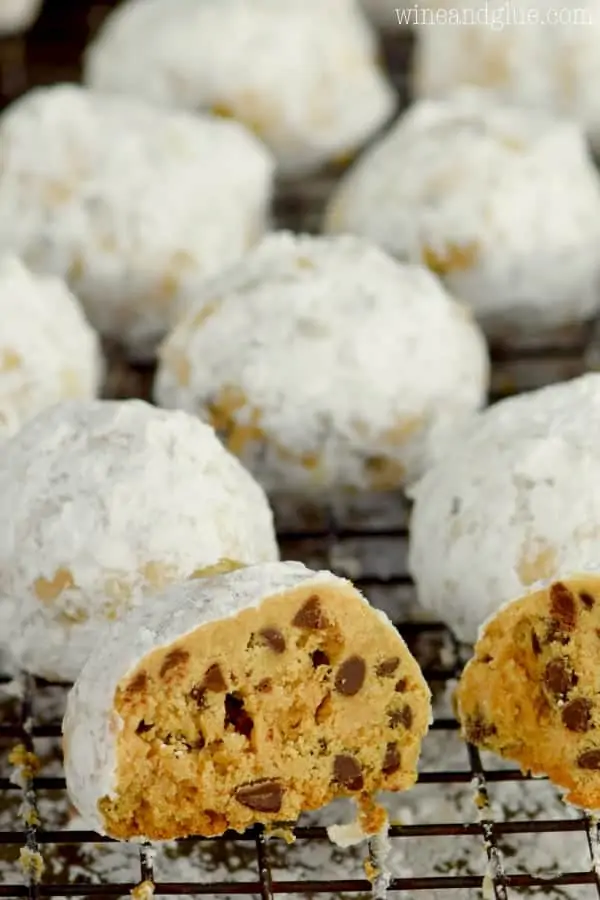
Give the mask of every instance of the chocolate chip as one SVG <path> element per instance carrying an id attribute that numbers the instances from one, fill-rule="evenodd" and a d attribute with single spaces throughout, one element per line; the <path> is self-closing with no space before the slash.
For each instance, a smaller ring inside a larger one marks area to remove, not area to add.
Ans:
<path id="1" fill-rule="evenodd" d="M 396 671 L 400 663 L 400 659 L 396 657 L 385 660 L 376 666 L 376 675 L 379 677 L 391 677 Z"/>
<path id="2" fill-rule="evenodd" d="M 402 709 L 393 711 L 388 715 L 390 727 L 396 727 L 401 724 L 405 729 L 410 729 L 413 723 L 413 713 L 411 707 L 406 704 Z"/>
<path id="3" fill-rule="evenodd" d="M 535 631 L 532 631 L 531 636 L 531 644 L 534 655 L 539 656 L 542 650 L 540 642 L 538 637 Z"/>
<path id="4" fill-rule="evenodd" d="M 497 729 L 494 724 L 486 722 L 482 715 L 479 713 L 467 720 L 465 729 L 468 742 L 480 746 L 485 745 L 489 738 L 494 737 L 497 733 Z"/>
<path id="5" fill-rule="evenodd" d="M 544 685 L 552 696 L 561 699 L 565 699 L 568 693 L 577 683 L 578 679 L 576 675 L 573 671 L 567 658 L 558 658 L 549 661 L 544 671 L 543 679 Z"/>
<path id="6" fill-rule="evenodd" d="M 329 623 L 322 609 L 320 598 L 316 595 L 312 595 L 299 610 L 292 621 L 292 624 L 297 627 L 314 630 L 323 630 Z"/>
<path id="7" fill-rule="evenodd" d="M 272 691 L 272 679 L 266 678 L 259 682 L 257 686 L 257 691 L 260 693 L 267 693 Z"/>
<path id="8" fill-rule="evenodd" d="M 225 726 L 232 726 L 237 733 L 249 738 L 253 729 L 253 721 L 250 715 L 246 711 L 244 707 L 244 699 L 237 694 L 231 694 L 227 693 L 225 699 Z"/>
<path id="9" fill-rule="evenodd" d="M 593 596 L 587 592 L 581 591 L 578 596 L 584 607 L 589 610 L 593 608 L 595 604 L 595 600 Z"/>
<path id="10" fill-rule="evenodd" d="M 390 741 L 387 745 L 382 768 L 383 774 L 390 775 L 399 770 L 401 765 L 401 760 L 397 745 L 396 743 Z"/>
<path id="11" fill-rule="evenodd" d="M 351 791 L 358 791 L 362 790 L 364 783 L 361 767 L 356 759 L 349 755 L 337 755 L 334 760 L 334 780 Z"/>
<path id="12" fill-rule="evenodd" d="M 209 667 L 205 674 L 204 681 L 204 686 L 207 690 L 218 693 L 221 693 L 227 690 L 227 686 L 220 665 L 216 663 Z"/>
<path id="13" fill-rule="evenodd" d="M 581 753 L 577 758 L 577 764 L 581 769 L 596 770 L 600 770 L 600 749 L 591 749 Z"/>
<path id="14" fill-rule="evenodd" d="M 160 678 L 165 677 L 171 670 L 182 667 L 189 661 L 190 655 L 187 651 L 177 648 L 176 648 L 167 655 L 164 660 L 160 670 Z"/>
<path id="15" fill-rule="evenodd" d="M 570 641 L 568 630 L 565 630 L 563 623 L 559 620 L 555 619 L 549 621 L 546 633 L 545 641 L 548 643 L 558 642 L 564 646 L 568 645 Z"/>
<path id="16" fill-rule="evenodd" d="M 276 781 L 268 779 L 264 779 L 254 782 L 238 787 L 235 793 L 235 798 L 238 802 L 252 810 L 269 813 L 276 813 L 280 811 L 284 793 L 282 785 Z"/>
<path id="17" fill-rule="evenodd" d="M 565 585 L 561 582 L 557 582 L 550 587 L 550 603 L 551 615 L 560 622 L 563 630 L 571 630 L 575 627 L 577 614 L 575 602 L 573 595 Z"/>
<path id="18" fill-rule="evenodd" d="M 583 733 L 589 730 L 591 726 L 591 720 L 592 702 L 585 698 L 578 698 L 573 700 L 563 707 L 561 717 L 563 723 L 568 730 L 579 733 Z"/>
<path id="19" fill-rule="evenodd" d="M 284 636 L 278 629 L 272 628 L 264 628 L 259 633 L 262 642 L 268 646 L 272 651 L 278 654 L 284 653 L 286 648 L 286 644 Z"/>
<path id="20" fill-rule="evenodd" d="M 407 684 L 407 678 L 402 678 L 397 681 L 395 685 L 395 692 L 402 693 L 406 692 Z"/>
<path id="21" fill-rule="evenodd" d="M 206 742 L 203 733 L 200 731 L 198 734 L 196 741 L 194 745 L 194 749 L 200 750 L 204 748 Z"/>
<path id="22" fill-rule="evenodd" d="M 360 656 L 352 656 L 343 662 L 336 675 L 335 682 L 335 687 L 338 692 L 345 696 L 355 696 L 361 689 L 365 680 L 366 670 L 366 663 Z"/>
<path id="23" fill-rule="evenodd" d="M 312 663 L 315 669 L 321 666 L 329 666 L 330 662 L 329 658 L 325 652 L 317 648 L 311 655 Z"/>
<path id="24" fill-rule="evenodd" d="M 478 659 L 478 663 L 479 662 L 483 664 L 488 664 L 492 662 L 493 658 L 490 654 L 486 654 L 484 655 Z"/>
<path id="25" fill-rule="evenodd" d="M 154 724 L 148 724 L 143 720 L 141 720 L 136 729 L 136 734 L 140 735 L 148 732 L 154 728 Z"/>
<path id="26" fill-rule="evenodd" d="M 189 695 L 199 709 L 204 709 L 206 706 L 206 689 L 201 685 L 197 683 L 191 690 Z"/>

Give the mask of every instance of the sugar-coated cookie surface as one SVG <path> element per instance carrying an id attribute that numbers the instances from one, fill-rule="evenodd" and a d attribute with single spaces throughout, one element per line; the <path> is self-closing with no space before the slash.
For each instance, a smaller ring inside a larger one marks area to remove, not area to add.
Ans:
<path id="1" fill-rule="evenodd" d="M 278 559 L 271 513 L 261 488 L 220 443 L 211 429 L 186 413 L 160 411 L 139 400 L 119 402 L 97 401 L 64 403 L 40 414 L 3 446 L 0 458 L 0 636 L 21 667 L 45 678 L 70 680 L 76 677 L 90 650 L 105 640 L 109 625 L 133 606 L 153 602 L 153 596 L 166 585 L 225 558 L 244 563 Z"/>
<path id="2" fill-rule="evenodd" d="M 491 337 L 510 338 L 515 333 L 554 329 L 590 318 L 599 306 L 600 181 L 588 153 L 584 138 L 576 124 L 540 113 L 492 103 L 484 93 L 466 89 L 444 100 L 418 102 L 349 170 L 332 196 L 325 219 L 326 232 L 353 232 L 371 239 L 400 259 L 423 263 L 443 278 L 448 287 L 471 307 Z"/>
<path id="3" fill-rule="evenodd" d="M 281 232 L 268 236 L 234 268 L 199 288 L 193 305 L 161 348 L 155 395 L 160 405 L 185 409 L 211 422 L 232 452 L 238 455 L 268 490 L 302 492 L 332 488 L 393 489 L 420 475 L 435 445 L 442 444 L 485 400 L 489 365 L 484 340 L 467 312 L 446 293 L 439 281 L 422 267 L 404 266 L 361 239 L 346 236 L 327 238 Z"/>
<path id="4" fill-rule="evenodd" d="M 27 30 L 33 24 L 39 13 L 42 5 L 42 0 L 0 0 L 0 35 L 5 35 L 17 33 Z"/>
<path id="5" fill-rule="evenodd" d="M 598 645 L 600 630 L 600 574 L 597 568 L 553 581 L 504 607 L 485 627 L 475 647 L 475 655 L 464 671 L 457 693 L 458 709 L 465 737 L 473 743 L 516 761 L 524 771 L 545 775 L 566 791 L 566 799 L 578 806 L 595 810 L 600 809 L 600 704 L 598 698 Z"/>
<path id="6" fill-rule="evenodd" d="M 600 550 L 600 448 L 596 437 L 600 424 L 600 374 L 589 374 L 577 379 L 499 402 L 482 413 L 411 491 L 415 501 L 411 521 L 409 564 L 423 606 L 436 612 L 466 642 L 474 642 L 479 626 L 503 604 L 520 595 L 539 580 L 556 578 L 563 572 L 579 571 L 598 561 Z"/>
<path id="7" fill-rule="evenodd" d="M 238 123 L 158 109 L 134 99 L 95 94 L 71 84 L 33 90 L 15 103 L 0 117 L 2 164 L 0 175 L 0 249 L 16 251 L 34 270 L 63 276 L 79 296 L 91 321 L 101 333 L 122 341 L 134 356 L 148 356 L 170 324 L 173 307 L 191 279 L 215 272 L 238 257 L 263 233 L 270 195 L 273 166 L 269 153 Z"/>
<path id="8" fill-rule="evenodd" d="M 428 24 L 415 30 L 417 40 L 414 65 L 413 88 L 417 96 L 441 96 L 457 87 L 470 84 L 484 89 L 491 97 L 501 98 L 531 108 L 544 109 L 576 118 L 588 134 L 596 148 L 600 146 L 600 98 L 596 89 L 600 73 L 600 0 L 586 0 L 559 8 L 553 0 L 511 0 L 510 4 L 483 5 L 477 0 L 435 0 L 442 13 L 437 13 L 437 25 L 431 15 Z M 464 25 L 456 25 L 457 17 Z"/>
<path id="9" fill-rule="evenodd" d="M 76 299 L 58 278 L 34 276 L 15 256 L 0 257 L 0 440 L 15 432 L 27 420 L 43 409 L 59 401 L 72 398 L 91 399 L 97 395 L 103 372 L 102 355 L 97 335 L 88 323 Z"/>
<path id="10" fill-rule="evenodd" d="M 313 572 L 298 562 L 264 564 L 172 586 L 119 624 L 108 641 L 96 646 L 68 699 L 63 727 L 66 776 L 70 797 L 91 827 L 119 838 L 167 839 L 191 834 L 218 835 L 230 827 L 241 832 L 254 823 L 294 822 L 302 811 L 319 808 L 337 796 L 350 795 L 358 801 L 361 825 L 366 834 L 381 831 L 386 815 L 372 797 L 377 790 L 402 790 L 414 784 L 419 750 L 430 721 L 430 693 L 416 662 L 386 615 L 373 609 L 350 583 L 327 572 Z"/>
<path id="11" fill-rule="evenodd" d="M 273 151 L 282 172 L 297 175 L 352 152 L 387 120 L 395 108 L 395 94 L 376 61 L 377 45 L 374 34 L 354 0 L 188 0 L 127 0 L 110 15 L 87 53 L 85 75 L 87 83 L 94 88 L 133 94 L 161 104 L 193 110 L 206 109 L 244 121 Z"/>

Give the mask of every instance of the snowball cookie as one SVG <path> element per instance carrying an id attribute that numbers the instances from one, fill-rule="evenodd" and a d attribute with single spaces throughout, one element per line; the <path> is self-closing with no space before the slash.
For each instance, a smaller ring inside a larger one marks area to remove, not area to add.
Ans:
<path id="1" fill-rule="evenodd" d="M 231 451 L 238 455 L 269 491 L 297 493 L 339 488 L 393 489 L 421 474 L 434 444 L 442 443 L 484 402 L 489 366 L 483 337 L 468 315 L 423 267 L 401 265 L 368 243 L 350 236 L 323 238 L 282 232 L 269 236 L 234 268 L 204 285 L 196 294 L 196 302 L 161 348 L 155 394 L 160 405 L 193 411 L 212 423 Z"/>
<path id="2" fill-rule="evenodd" d="M 17 430 L 21 424 L 43 409 L 61 400 L 71 398 L 92 399 L 98 392 L 103 372 L 102 356 L 97 336 L 86 320 L 75 298 L 61 281 L 55 278 L 35 276 L 27 270 L 19 260 L 13 257 L 0 257 L 0 440 Z"/>
<path id="3" fill-rule="evenodd" d="M 384 138 L 370 149 L 347 174 L 332 197 L 326 216 L 326 232 L 352 232 L 371 238 L 400 259 L 423 263 L 443 278 L 448 287 L 470 305 L 490 336 L 502 339 L 516 333 L 558 328 L 590 317 L 600 305 L 600 181 L 589 157 L 583 137 L 575 124 L 517 108 L 492 105 L 484 95 L 468 90 L 444 101 L 424 101 L 413 106 Z"/>
<path id="4" fill-rule="evenodd" d="M 0 248 L 16 251 L 36 270 L 64 276 L 83 302 L 92 324 L 103 334 L 123 342 L 135 356 L 148 356 L 169 325 L 173 308 L 191 279 L 215 272 L 241 255 L 263 233 L 270 196 L 272 165 L 268 152 L 237 123 L 156 109 L 133 99 L 97 95 L 76 86 L 61 85 L 34 90 L 12 105 L 0 120 L 1 167 L 0 172 Z"/>
<path id="5" fill-rule="evenodd" d="M 104 643 L 110 623 L 166 586 L 224 558 L 241 562 L 268 561 L 278 558 L 271 513 L 262 491 L 236 459 L 226 452 L 211 429 L 186 413 L 160 411 L 139 400 L 119 402 L 97 401 L 63 403 L 39 415 L 3 446 L 0 456 L 0 634 L 22 668 L 49 679 L 74 680 L 93 646 Z"/>
<path id="6" fill-rule="evenodd" d="M 240 119 L 273 150 L 282 173 L 301 174 L 335 157 L 350 154 L 388 119 L 396 106 L 395 94 L 376 61 L 378 50 L 375 36 L 354 0 L 222 0 L 129 0 L 113 11 L 87 52 L 85 71 L 86 83 L 97 89 L 133 94 L 157 103 L 193 110 L 208 108 L 221 115 Z"/>
<path id="7" fill-rule="evenodd" d="M 511 4 L 497 4 L 496 11 L 476 0 L 436 0 L 437 11 L 435 19 L 424 10 L 419 20 L 429 23 L 415 29 L 417 40 L 414 60 L 413 89 L 416 96 L 439 97 L 462 85 L 474 85 L 482 88 L 492 97 L 502 98 L 530 108 L 544 109 L 573 117 L 579 121 L 596 147 L 600 150 L 600 100 L 596 86 L 600 78 L 600 0 L 584 0 L 569 11 L 568 5 L 559 10 L 553 0 L 512 0 Z"/>
<path id="8" fill-rule="evenodd" d="M 519 763 L 523 771 L 547 775 L 553 782 L 566 790 L 568 801 L 588 809 L 600 809 L 600 704 L 598 694 L 598 638 L 600 631 L 600 574 L 597 570 L 572 575 L 544 585 L 505 607 L 486 625 L 475 649 L 475 656 L 464 672 L 457 694 L 459 714 L 467 740 Z"/>
<path id="9" fill-rule="evenodd" d="M 420 745 L 431 719 L 430 693 L 418 666 L 389 619 L 374 609 L 350 583 L 327 572 L 314 572 L 295 562 L 259 564 L 215 577 L 170 586 L 152 602 L 123 620 L 109 642 L 98 642 L 69 697 L 63 726 L 66 776 L 71 799 L 92 828 L 119 838 L 171 839 L 195 834 L 216 836 L 231 828 L 241 832 L 256 823 L 294 822 L 302 811 L 317 809 L 338 796 L 349 795 L 358 801 L 364 833 L 380 832 L 387 816 L 372 796 L 380 789 L 399 791 L 414 785 Z"/>
<path id="10" fill-rule="evenodd" d="M 42 4 L 42 0 L 0 0 L 0 36 L 4 36 L 21 32 L 27 30 L 35 21 L 40 11 Z"/>
<path id="11" fill-rule="evenodd" d="M 411 524 L 409 568 L 416 581 L 420 603 L 436 612 L 467 643 L 475 640 L 479 626 L 502 605 L 542 579 L 550 579 L 565 571 L 576 571 L 600 560 L 600 448 L 595 434 L 600 425 L 600 374 L 589 374 L 577 379 L 499 402 L 478 416 L 411 491 L 415 501 Z"/>

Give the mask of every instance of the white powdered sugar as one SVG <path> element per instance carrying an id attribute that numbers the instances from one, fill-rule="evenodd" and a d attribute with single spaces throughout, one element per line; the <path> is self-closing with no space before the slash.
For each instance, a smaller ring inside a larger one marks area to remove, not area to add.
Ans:
<path id="1" fill-rule="evenodd" d="M 211 429 L 185 413 L 160 411 L 138 400 L 119 402 L 98 401 L 65 403 L 40 414 L 3 446 L 0 458 L 0 635 L 21 667 L 49 679 L 74 680 L 92 648 L 106 640 L 110 625 L 132 607 L 151 602 L 160 589 L 224 558 L 247 563 L 278 559 L 271 512 L 263 492 L 233 456 L 226 452 Z"/>
<path id="2" fill-rule="evenodd" d="M 480 86 L 491 98 L 500 98 L 531 108 L 542 109 L 570 116 L 579 121 L 596 147 L 600 147 L 600 97 L 596 88 L 600 74 L 600 0 L 583 0 L 560 7 L 554 0 L 513 0 L 509 3 L 483 4 L 478 0 L 437 0 L 427 5 L 434 12 L 426 19 L 427 9 L 419 9 L 421 26 L 415 30 L 417 38 L 413 83 L 416 96 L 439 97 L 462 85 Z"/>
<path id="3" fill-rule="evenodd" d="M 42 4 L 42 0 L 0 0 L 0 33 L 5 35 L 18 33 L 26 30 L 31 26 L 39 14 Z"/>
<path id="4" fill-rule="evenodd" d="M 86 320 L 76 299 L 58 278 L 40 277 L 29 272 L 16 257 L 0 257 L 0 439 L 10 436 L 26 421 L 42 410 L 63 399 L 76 398 L 88 399 L 97 396 L 103 372 L 103 360 L 97 336 Z"/>
<path id="5" fill-rule="evenodd" d="M 416 581 L 420 604 L 438 614 L 465 642 L 475 642 L 479 627 L 505 603 L 526 594 L 541 581 L 589 570 L 599 563 L 600 547 L 600 491 L 595 491 L 600 479 L 600 447 L 596 436 L 600 425 L 600 374 L 589 374 L 575 380 L 502 401 L 481 414 L 412 490 L 415 502 L 411 520 L 409 568 Z"/>
<path id="6" fill-rule="evenodd" d="M 238 123 L 158 109 L 137 100 L 94 93 L 73 85 L 59 85 L 32 91 L 13 104 L 0 118 L 2 165 L 0 169 L 0 249 L 17 253 L 36 271 L 63 276 L 82 301 L 92 324 L 103 334 L 120 340 L 133 356 L 148 357 L 170 324 L 174 307 L 190 278 L 212 274 L 239 257 L 264 233 L 270 200 L 273 163 L 266 149 Z"/>
<path id="7" fill-rule="evenodd" d="M 377 45 L 374 34 L 354 0 L 218 0 L 128 0 L 110 15 L 86 54 L 85 81 L 94 88 L 133 94 L 156 103 L 193 110 L 210 108 L 244 122 L 272 148 L 282 172 L 299 175 L 337 156 L 349 154 L 382 125 L 395 109 L 395 94 L 376 61 Z"/>
<path id="8" fill-rule="evenodd" d="M 497 104 L 477 90 L 463 90 L 444 100 L 418 102 L 403 115 L 395 126 L 348 171 L 332 197 L 325 217 L 326 232 L 352 232 L 370 238 L 399 259 L 424 263 L 443 277 L 449 289 L 469 305 L 490 336 L 506 338 L 525 332 L 549 331 L 590 318 L 600 305 L 600 181 L 591 161 L 583 135 L 575 123 L 540 113 Z"/>
<path id="9" fill-rule="evenodd" d="M 436 445 L 442 445 L 485 400 L 489 367 L 484 339 L 467 312 L 447 294 L 437 279 L 420 266 L 401 265 L 363 240 L 347 236 L 327 238 L 281 233 L 268 236 L 252 253 L 225 274 L 199 286 L 190 309 L 161 348 L 155 395 L 161 406 L 182 408 L 212 421 L 229 444 L 269 490 L 312 492 L 338 487 L 391 489 L 420 476 Z"/>

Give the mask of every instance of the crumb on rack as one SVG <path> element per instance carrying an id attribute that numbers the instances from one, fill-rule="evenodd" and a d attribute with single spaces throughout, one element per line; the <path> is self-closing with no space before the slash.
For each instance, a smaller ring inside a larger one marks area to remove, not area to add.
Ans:
<path id="1" fill-rule="evenodd" d="M 10 782 L 20 787 L 24 787 L 25 782 L 29 781 L 37 775 L 41 768 L 41 764 L 36 754 L 28 750 L 23 743 L 18 743 L 10 753 L 8 758 L 9 764 L 14 767 L 10 775 Z"/>
<path id="2" fill-rule="evenodd" d="M 20 849 L 19 862 L 26 875 L 35 883 L 39 883 L 45 868 L 45 863 L 39 851 L 33 851 L 26 847 Z"/>
<path id="3" fill-rule="evenodd" d="M 131 890 L 131 897 L 135 900 L 152 900 L 155 893 L 155 887 L 152 881 L 145 880 Z"/>
<path id="4" fill-rule="evenodd" d="M 295 843 L 296 839 L 293 829 L 293 824 L 287 825 L 283 823 L 277 824 L 271 824 L 267 823 L 265 826 L 265 836 L 268 838 L 282 838 L 286 844 L 290 845 Z"/>

